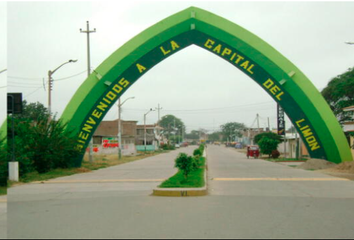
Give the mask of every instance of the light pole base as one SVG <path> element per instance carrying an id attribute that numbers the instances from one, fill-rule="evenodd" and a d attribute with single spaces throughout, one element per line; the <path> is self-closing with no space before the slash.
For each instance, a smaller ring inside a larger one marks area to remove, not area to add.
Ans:
<path id="1" fill-rule="evenodd" d="M 19 163 L 17 162 L 9 162 L 9 180 L 18 182 L 19 180 Z"/>

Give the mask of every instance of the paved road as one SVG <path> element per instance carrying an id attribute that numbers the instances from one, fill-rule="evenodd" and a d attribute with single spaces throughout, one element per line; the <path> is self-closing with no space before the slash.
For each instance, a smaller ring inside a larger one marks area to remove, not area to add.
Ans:
<path id="1" fill-rule="evenodd" d="M 0 195 L 0 239 L 4 239 L 7 238 L 7 197 L 6 195 L 2 195 L 1 197 Z"/>
<path id="2" fill-rule="evenodd" d="M 190 155 L 195 147 L 184 148 L 177 151 L 122 165 L 83 174 L 56 179 L 47 184 L 30 184 L 9 189 L 8 202 L 8 238 L 15 238 L 354 238 L 354 213 L 353 209 L 354 191 L 354 182 L 332 177 L 328 175 L 293 168 L 280 164 L 247 158 L 235 150 L 219 146 L 208 146 L 209 186 L 210 192 L 209 196 L 180 198 L 151 196 L 152 189 L 158 185 L 163 178 L 168 178 L 177 170 L 173 168 L 173 160 L 179 151 L 188 151 Z"/>

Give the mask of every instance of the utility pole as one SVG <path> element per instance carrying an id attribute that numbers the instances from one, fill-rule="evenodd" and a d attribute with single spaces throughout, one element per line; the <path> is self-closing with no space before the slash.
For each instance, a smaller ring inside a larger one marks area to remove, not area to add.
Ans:
<path id="1" fill-rule="evenodd" d="M 87 72 L 89 77 L 91 72 L 90 59 L 90 33 L 94 33 L 96 32 L 96 28 L 93 29 L 95 30 L 90 30 L 89 27 L 89 21 L 87 21 L 87 29 L 88 30 L 84 31 L 80 28 L 80 33 L 86 33 L 87 35 L 87 67 L 88 71 Z M 92 162 L 93 162 L 93 137 L 92 137 L 89 144 L 89 161 Z"/>
<path id="2" fill-rule="evenodd" d="M 257 132 L 259 132 L 259 114 L 257 112 Z"/>
<path id="3" fill-rule="evenodd" d="M 160 110 L 162 110 L 162 106 L 161 108 L 159 103 L 158 106 L 156 109 L 158 112 L 158 126 L 160 123 Z"/>
<path id="4" fill-rule="evenodd" d="M 268 119 L 268 131 L 271 132 L 270 125 L 269 116 Z"/>
<path id="5" fill-rule="evenodd" d="M 156 111 L 151 108 L 148 112 L 144 114 L 144 151 L 145 149 L 144 154 L 146 154 L 146 115 L 152 111 Z"/>
<path id="6" fill-rule="evenodd" d="M 158 112 L 158 117 L 157 128 L 158 144 L 160 147 L 160 140 L 162 139 L 160 133 L 160 110 L 162 110 L 162 106 L 161 108 L 159 103 L 157 108 L 155 108 Z"/>
<path id="7" fill-rule="evenodd" d="M 70 60 L 62 64 L 54 70 L 53 71 L 49 70 L 48 73 L 48 107 L 49 117 L 49 121 L 51 121 L 51 112 L 52 114 L 51 107 L 51 93 L 53 86 L 53 82 L 52 75 L 60 68 L 66 64 L 70 63 L 74 63 L 78 61 L 76 60 L 74 60 L 70 59 Z"/>
<path id="8" fill-rule="evenodd" d="M 118 157 L 119 161 L 121 159 L 122 139 L 122 133 L 121 116 L 121 107 L 126 101 L 130 99 L 134 99 L 136 97 L 130 97 L 121 103 L 121 99 L 119 97 L 118 104 L 118 131 L 117 135 L 118 139 Z"/>

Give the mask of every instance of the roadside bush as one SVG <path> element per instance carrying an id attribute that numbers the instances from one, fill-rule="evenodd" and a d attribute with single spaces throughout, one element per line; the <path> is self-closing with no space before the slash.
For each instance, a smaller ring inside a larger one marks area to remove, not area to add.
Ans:
<path id="1" fill-rule="evenodd" d="M 196 169 L 196 163 L 194 158 L 184 153 L 180 153 L 176 159 L 175 162 L 175 167 L 177 167 L 181 172 L 182 170 L 185 180 L 187 180 L 189 174 Z"/>
<path id="2" fill-rule="evenodd" d="M 39 119 L 35 122 L 27 119 L 16 119 L 15 129 L 16 159 L 19 163 L 20 171 L 20 176 L 33 171 L 36 170 L 40 173 L 44 173 L 55 168 L 63 168 L 78 167 L 82 164 L 77 162 L 81 153 L 75 149 L 76 143 L 76 138 L 72 136 L 71 132 L 65 130 L 66 124 L 61 124 L 63 122 L 54 120 L 50 121 L 47 119 Z M 11 156 L 12 148 L 12 144 L 9 144 L 8 148 L 8 152 Z"/>
<path id="3" fill-rule="evenodd" d="M 26 174 L 35 170 L 33 166 L 33 155 L 35 151 L 29 143 L 32 139 L 32 134 L 29 130 L 31 127 L 30 120 L 22 120 L 15 118 L 14 120 L 15 132 L 15 136 L 14 140 L 15 144 L 15 159 L 19 164 L 19 175 L 20 177 Z M 8 132 L 7 134 L 8 138 L 7 145 L 7 155 L 8 161 L 12 161 L 13 155 L 13 145 L 11 127 L 11 117 L 9 117 L 7 127 L 8 125 Z"/>
<path id="4" fill-rule="evenodd" d="M 279 151 L 277 150 L 273 150 L 271 154 L 272 158 L 277 159 L 280 155 Z"/>
<path id="5" fill-rule="evenodd" d="M 202 153 L 200 149 L 198 148 L 194 150 L 193 155 L 194 156 L 202 156 Z"/>
<path id="6" fill-rule="evenodd" d="M 4 139 L 0 139 L 0 186 L 7 186 L 8 166 L 7 163 L 7 153 L 6 148 L 5 137 Z"/>
<path id="7" fill-rule="evenodd" d="M 76 161 L 81 152 L 75 149 L 76 143 L 76 139 L 69 137 L 71 134 L 65 131 L 66 125 L 60 121 L 50 121 L 47 119 L 43 119 L 38 122 L 33 129 L 33 135 L 32 142 L 33 146 L 36 150 L 34 154 L 33 159 L 34 166 L 39 173 L 43 173 L 48 171 L 53 168 L 67 168 L 74 167 L 77 165 Z"/>
<path id="8" fill-rule="evenodd" d="M 200 150 L 202 154 L 201 155 L 203 154 L 205 148 L 205 144 L 200 144 L 199 149 Z"/>
<path id="9" fill-rule="evenodd" d="M 283 142 L 283 140 L 281 136 L 275 133 L 271 132 L 262 132 L 264 133 L 257 134 L 254 138 L 254 140 L 255 144 L 259 144 L 258 143 L 261 139 L 265 137 L 266 138 L 276 140 L 280 143 L 281 142 Z"/>
<path id="10" fill-rule="evenodd" d="M 161 146 L 160 147 L 164 150 L 175 150 L 175 146 L 174 146 L 170 144 L 161 144 Z"/>
<path id="11" fill-rule="evenodd" d="M 202 166 L 201 156 L 200 155 L 196 155 L 195 157 L 194 155 L 194 160 L 195 164 L 194 168 L 195 170 Z"/>
<path id="12" fill-rule="evenodd" d="M 260 148 L 260 152 L 263 154 L 268 154 L 270 158 L 271 157 L 272 151 L 276 150 L 278 146 L 279 142 L 279 141 L 265 137 L 263 137 L 258 143 L 258 144 Z"/>

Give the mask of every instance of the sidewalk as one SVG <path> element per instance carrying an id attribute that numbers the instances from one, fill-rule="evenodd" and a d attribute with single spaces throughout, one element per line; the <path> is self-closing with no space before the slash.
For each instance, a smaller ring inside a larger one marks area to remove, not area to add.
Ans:
<path id="1" fill-rule="evenodd" d="M 3 239 L 7 238 L 7 195 L 4 195 L 0 196 L 0 239 Z"/>

